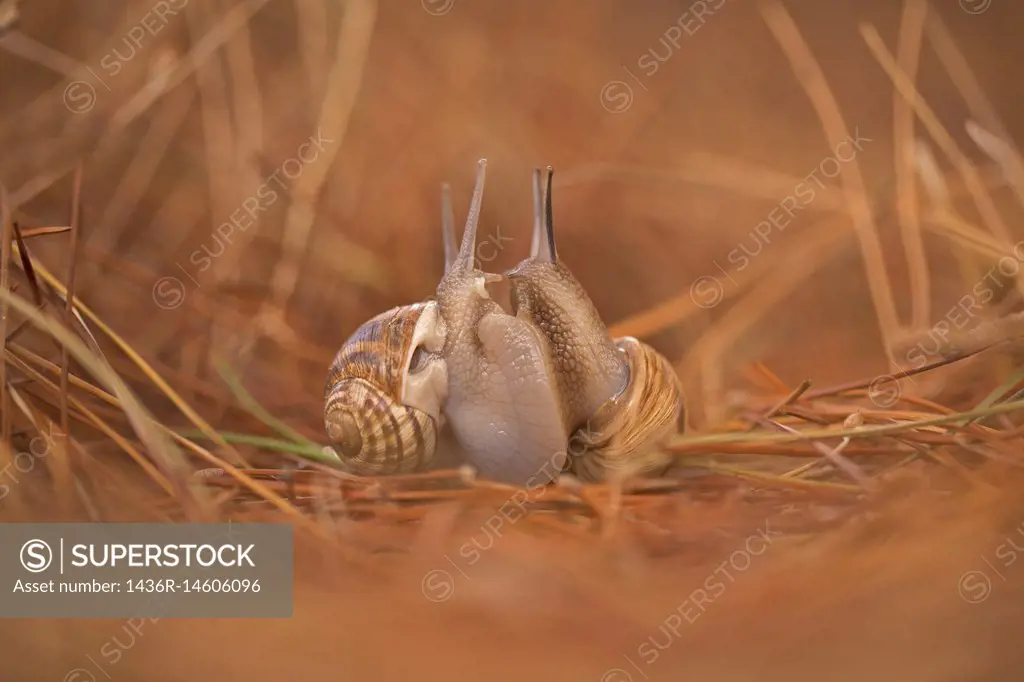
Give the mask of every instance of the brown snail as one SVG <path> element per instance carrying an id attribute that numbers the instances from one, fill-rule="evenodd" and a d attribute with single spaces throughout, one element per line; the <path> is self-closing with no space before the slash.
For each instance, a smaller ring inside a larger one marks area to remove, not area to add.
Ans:
<path id="1" fill-rule="evenodd" d="M 675 430 L 683 409 L 682 387 L 671 364 L 653 348 L 632 337 L 612 339 L 585 290 L 558 257 L 554 237 L 551 190 L 553 171 L 549 166 L 543 189 L 539 168 L 533 173 L 534 227 L 530 258 L 507 273 L 512 289 L 513 309 L 517 317 L 529 322 L 545 336 L 547 353 L 566 430 L 571 436 L 571 470 L 582 480 L 596 482 L 663 470 L 670 461 L 657 447 Z"/>
<path id="2" fill-rule="evenodd" d="M 339 350 L 330 369 L 325 390 L 325 427 L 336 453 L 344 464 L 355 473 L 366 475 L 405 473 L 427 469 L 432 461 L 443 420 L 441 408 L 447 390 L 446 367 L 439 354 L 444 342 L 444 327 L 438 315 L 436 302 L 428 301 L 394 308 L 378 315 L 360 327 Z"/>
<path id="3" fill-rule="evenodd" d="M 615 480 L 664 468 L 669 462 L 656 448 L 675 429 L 683 407 L 682 389 L 670 364 L 652 348 L 630 337 L 611 339 L 589 296 L 557 256 L 552 221 L 550 167 L 546 191 L 542 191 L 539 170 L 534 171 L 534 223 L 531 256 L 506 275 L 511 285 L 513 314 L 506 313 L 491 297 L 485 285 L 504 278 L 478 269 L 473 259 L 487 164 L 481 159 L 464 233 L 457 252 L 449 192 L 445 186 L 441 212 L 446 271 L 432 300 L 389 310 L 363 325 L 339 351 L 328 378 L 324 423 L 341 459 L 358 473 L 396 473 L 423 470 L 433 461 L 439 430 L 448 422 L 466 460 L 482 477 L 519 485 L 546 484 L 567 468 L 586 481 Z"/>

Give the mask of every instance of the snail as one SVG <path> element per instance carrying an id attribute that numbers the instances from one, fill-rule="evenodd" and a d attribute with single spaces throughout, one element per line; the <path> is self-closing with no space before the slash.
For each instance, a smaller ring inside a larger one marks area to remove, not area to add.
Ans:
<path id="1" fill-rule="evenodd" d="M 585 290 L 557 256 L 552 220 L 550 167 L 543 199 L 539 168 L 533 174 L 534 211 L 531 256 L 503 276 L 478 270 L 474 258 L 487 163 L 481 159 L 460 247 L 457 251 L 449 188 L 442 186 L 442 225 L 445 265 L 434 299 L 385 311 L 359 328 L 337 354 L 326 385 L 325 425 L 342 461 L 358 474 L 386 474 L 419 471 L 431 466 L 441 429 L 448 423 L 465 459 L 482 477 L 528 487 L 548 482 L 568 468 L 585 481 L 615 480 L 665 468 L 669 460 L 656 447 L 675 429 L 683 408 L 682 390 L 670 363 L 651 347 L 631 337 L 612 339 Z M 508 278 L 511 290 L 512 315 L 491 298 L 486 285 Z M 582 448 L 569 458 L 570 441 Z"/>
<path id="2" fill-rule="evenodd" d="M 330 369 L 325 388 L 325 424 L 327 433 L 341 462 L 355 474 L 370 475 L 410 473 L 428 468 L 432 462 L 443 420 L 441 407 L 447 392 L 446 366 L 439 353 L 445 340 L 444 326 L 434 300 L 393 308 L 371 319 L 354 332 L 337 353 Z"/>
<path id="3" fill-rule="evenodd" d="M 567 460 L 566 443 L 569 435 L 560 411 L 552 366 L 547 355 L 543 334 L 527 320 L 508 314 L 491 297 L 485 286 L 503 277 L 479 270 L 473 261 L 486 172 L 486 161 L 479 161 L 474 190 L 459 252 L 446 248 L 446 271 L 435 292 L 439 310 L 448 330 L 442 354 L 448 368 L 448 395 L 443 409 L 466 459 L 482 477 L 517 485 L 532 485 L 549 481 L 563 469 Z M 444 220 L 445 244 L 455 244 L 452 220 Z"/>
<path id="4" fill-rule="evenodd" d="M 570 463 L 572 471 L 579 479 L 590 482 L 622 479 L 635 475 L 663 471 L 671 460 L 657 448 L 676 428 L 683 410 L 682 386 L 670 362 L 651 347 L 630 336 L 612 339 L 587 293 L 557 255 L 553 226 L 551 189 L 553 172 L 549 166 L 546 172 L 546 187 L 542 190 L 540 169 L 533 172 L 534 222 L 531 256 L 506 274 L 511 285 L 513 313 L 542 333 L 565 429 L 571 434 L 573 457 Z"/>

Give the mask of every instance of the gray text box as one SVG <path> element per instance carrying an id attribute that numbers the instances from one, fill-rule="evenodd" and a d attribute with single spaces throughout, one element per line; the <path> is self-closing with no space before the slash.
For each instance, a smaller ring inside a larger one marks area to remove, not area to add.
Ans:
<path id="1" fill-rule="evenodd" d="M 194 523 L 124 523 L 28 524 L 0 523 L 0 618 L 272 618 L 293 616 L 293 528 L 287 524 L 249 523 L 202 524 Z"/>

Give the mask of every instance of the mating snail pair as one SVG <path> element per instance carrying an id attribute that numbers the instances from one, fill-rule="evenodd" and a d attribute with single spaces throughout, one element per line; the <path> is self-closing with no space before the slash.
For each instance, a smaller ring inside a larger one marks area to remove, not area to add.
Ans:
<path id="1" fill-rule="evenodd" d="M 442 220 L 445 272 L 432 299 L 388 310 L 365 323 L 345 342 L 332 364 L 326 386 L 325 423 L 328 436 L 342 462 L 355 473 L 379 475 L 421 471 L 431 466 L 442 427 L 449 424 L 466 460 L 484 478 L 520 485 L 547 483 L 565 469 L 587 482 L 620 481 L 629 476 L 663 471 L 671 461 L 658 447 L 677 427 L 683 408 L 682 388 L 670 363 L 652 348 L 632 337 L 612 339 L 587 293 L 557 256 L 552 221 L 551 168 L 542 187 L 541 170 L 533 170 L 534 221 L 531 256 L 503 276 L 478 270 L 474 257 L 487 162 L 480 160 L 461 246 L 456 252 L 453 214 L 447 186 L 443 190 Z M 512 314 L 505 312 L 485 286 L 505 279 L 511 287 Z"/>

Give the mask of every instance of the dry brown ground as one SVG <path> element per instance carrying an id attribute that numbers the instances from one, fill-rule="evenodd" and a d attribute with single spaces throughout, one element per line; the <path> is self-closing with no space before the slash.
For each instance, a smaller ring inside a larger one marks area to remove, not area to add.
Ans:
<path id="1" fill-rule="evenodd" d="M 440 273 L 439 184 L 451 180 L 459 215 L 466 209 L 475 159 L 490 160 L 483 232 L 511 238 L 489 265 L 495 271 L 514 265 L 528 251 L 529 171 L 534 165 L 553 164 L 560 251 L 617 334 L 638 334 L 679 362 L 695 430 L 721 424 L 729 389 L 748 386 L 747 367 L 761 361 L 791 387 L 808 377 L 818 387 L 889 372 L 850 209 L 838 178 L 827 181 L 784 230 L 772 229 L 748 269 L 728 268 L 729 257 L 788 194 L 834 151 L 803 85 L 763 12 L 778 6 L 729 0 L 699 21 L 689 2 L 427 1 L 372 2 L 194 0 L 158 26 L 112 76 L 110 54 L 155 6 L 148 1 L 73 4 L 41 0 L 25 4 L 16 32 L 0 38 L 0 179 L 23 226 L 66 225 L 74 167 L 83 163 L 82 226 L 76 293 L 153 364 L 217 428 L 236 428 L 237 418 L 210 362 L 216 351 L 229 358 L 255 395 L 296 429 L 321 440 L 320 397 L 326 367 L 340 342 L 370 314 L 429 295 Z M 113 635 L 127 641 L 121 621 L 6 621 L 0 639 L 4 680 L 59 680 L 78 667 L 115 680 L 434 679 L 678 680 L 999 681 L 1021 678 L 1022 566 L 992 576 L 992 597 L 970 604 L 957 588 L 965 571 L 984 570 L 1008 537 L 1024 548 L 1024 514 L 1015 477 L 999 476 L 999 488 L 941 501 L 923 492 L 906 492 L 884 507 L 877 527 L 851 527 L 812 544 L 784 534 L 649 665 L 636 652 L 674 610 L 766 517 L 755 518 L 708 547 L 657 553 L 655 539 L 597 544 L 512 529 L 442 604 L 424 599 L 420 580 L 479 528 L 488 511 L 463 517 L 449 540 L 418 545 L 384 577 L 352 566 L 323 566 L 317 547 L 299 546 L 294 619 L 275 621 L 160 621 L 147 628 L 116 665 L 99 671 L 89 661 Z M 893 87 L 858 28 L 871 24 L 895 54 L 904 4 L 887 0 L 786 1 L 787 9 L 827 78 L 847 128 L 869 139 L 855 158 L 872 209 L 900 321 L 923 328 L 943 318 L 976 281 L 945 234 L 928 226 L 923 239 L 930 275 L 929 307 L 915 309 L 896 205 Z M 1008 0 L 967 1 L 928 8 L 951 35 L 1009 136 L 1021 139 L 1024 8 Z M 987 109 L 951 75 L 929 23 L 916 86 L 960 150 L 978 168 L 1015 243 L 1022 207 L 963 129 L 968 116 L 990 125 Z M 241 231 L 203 271 L 195 254 L 218 249 L 214 231 L 319 129 L 329 141 L 254 225 Z M 637 63 L 687 11 L 690 30 L 650 77 Z M 66 234 L 33 238 L 32 254 L 63 279 L 71 252 Z M 109 356 L 158 415 L 173 418 L 170 405 L 113 351 Z M 993 230 L 971 203 L 952 164 L 937 150 L 964 220 Z M 683 495 L 676 511 L 689 526 L 728 527 L 726 511 L 690 510 Z M 110 518 L 141 518 L 144 503 L 130 491 L 109 492 Z M 704 276 L 718 276 L 725 300 L 706 309 L 697 305 L 690 287 Z M 964 388 L 975 401 L 1003 378 L 998 367 Z M 383 527 L 363 531 L 380 542 L 411 543 L 408 533 Z M 144 84 L 161 80 L 169 87 L 159 98 L 146 99 Z M 190 68 L 186 53 L 218 46 Z M 33 511 L 53 519 L 73 512 Z"/>

